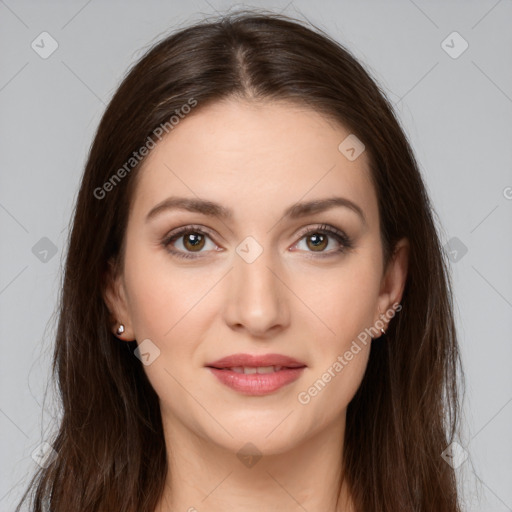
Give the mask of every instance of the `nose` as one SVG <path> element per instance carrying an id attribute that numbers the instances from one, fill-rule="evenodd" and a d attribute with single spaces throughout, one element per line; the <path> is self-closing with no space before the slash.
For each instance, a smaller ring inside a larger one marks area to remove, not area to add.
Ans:
<path id="1" fill-rule="evenodd" d="M 235 254 L 234 269 L 229 273 L 224 314 L 225 321 L 231 329 L 241 332 L 245 331 L 253 337 L 266 339 L 275 335 L 289 325 L 290 317 L 290 312 L 286 294 L 286 288 L 282 282 L 276 265 L 271 256 L 270 251 L 265 251 L 254 261 L 249 263 Z"/>

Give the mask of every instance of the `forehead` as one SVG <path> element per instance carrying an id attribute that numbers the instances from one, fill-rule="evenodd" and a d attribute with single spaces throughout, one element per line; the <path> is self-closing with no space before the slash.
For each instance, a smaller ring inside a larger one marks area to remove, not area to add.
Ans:
<path id="1" fill-rule="evenodd" d="M 182 119 L 150 152 L 139 171 L 132 209 L 134 216 L 144 215 L 155 204 L 173 195 L 210 199 L 230 207 L 237 213 L 262 216 L 262 207 L 278 214 L 286 207 L 299 201 L 342 195 L 359 204 L 369 218 L 378 214 L 375 192 L 370 178 L 369 159 L 366 151 L 351 162 L 339 149 L 339 145 L 351 134 L 348 129 L 307 107 L 281 102 L 252 102 L 237 100 L 226 100 L 203 107 L 197 106 L 195 111 Z"/>

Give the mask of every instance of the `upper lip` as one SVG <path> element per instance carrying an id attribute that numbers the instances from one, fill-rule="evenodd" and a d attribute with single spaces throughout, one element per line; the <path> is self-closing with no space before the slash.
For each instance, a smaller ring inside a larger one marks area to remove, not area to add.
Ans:
<path id="1" fill-rule="evenodd" d="M 255 355 L 239 353 L 224 357 L 215 361 L 206 364 L 207 367 L 220 368 L 247 367 L 255 367 L 278 366 L 293 368 L 303 367 L 307 366 L 303 363 L 293 358 L 279 354 L 273 354 Z"/>

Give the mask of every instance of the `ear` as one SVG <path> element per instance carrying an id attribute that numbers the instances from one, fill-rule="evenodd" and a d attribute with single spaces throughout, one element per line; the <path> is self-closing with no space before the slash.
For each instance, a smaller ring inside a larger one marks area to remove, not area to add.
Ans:
<path id="1" fill-rule="evenodd" d="M 135 338 L 131 324 L 129 311 L 123 277 L 117 268 L 113 260 L 108 260 L 108 268 L 104 275 L 104 279 L 103 298 L 109 310 L 110 314 L 111 323 L 110 327 L 112 332 L 120 339 L 126 341 L 133 341 Z M 124 332 L 121 334 L 117 334 L 117 329 L 121 323 L 124 327 Z"/>
<path id="2" fill-rule="evenodd" d="M 386 331 L 390 320 L 386 318 L 385 313 L 393 308 L 394 304 L 398 305 L 401 301 L 407 278 L 409 259 L 410 244 L 408 238 L 402 238 L 397 243 L 386 268 L 381 283 L 381 288 L 378 300 L 378 308 L 376 322 L 379 318 L 385 324 L 384 329 Z"/>

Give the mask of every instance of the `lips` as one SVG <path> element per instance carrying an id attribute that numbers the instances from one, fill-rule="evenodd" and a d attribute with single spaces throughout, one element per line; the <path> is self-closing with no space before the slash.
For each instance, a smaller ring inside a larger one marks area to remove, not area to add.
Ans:
<path id="1" fill-rule="evenodd" d="M 278 354 L 268 354 L 259 356 L 247 354 L 235 354 L 207 364 L 206 366 L 210 371 L 221 383 L 238 392 L 248 395 L 264 395 L 274 392 L 298 379 L 306 367 L 304 363 L 290 357 Z"/>
<path id="2" fill-rule="evenodd" d="M 206 364 L 207 367 L 215 368 L 219 369 L 240 367 L 245 368 L 262 368 L 271 366 L 275 367 L 296 368 L 305 367 L 306 365 L 302 362 L 287 356 L 276 354 L 255 355 L 247 354 L 234 354 Z"/>

